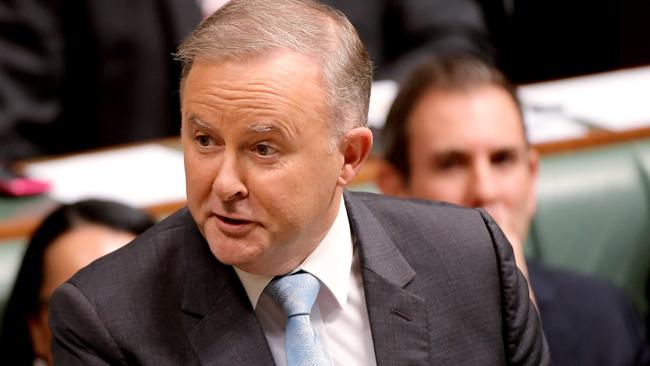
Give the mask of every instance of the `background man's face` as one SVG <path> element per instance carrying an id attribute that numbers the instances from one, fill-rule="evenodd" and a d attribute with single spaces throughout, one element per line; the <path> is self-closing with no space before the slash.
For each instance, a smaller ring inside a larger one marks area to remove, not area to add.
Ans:
<path id="1" fill-rule="evenodd" d="M 407 194 L 413 197 L 445 201 L 468 207 L 485 207 L 508 235 L 515 235 L 511 240 L 525 240 L 529 223 L 535 209 L 534 183 L 536 172 L 536 157 L 529 152 L 526 146 L 522 124 L 515 104 L 506 91 L 494 86 L 482 86 L 469 91 L 448 92 L 444 91 L 429 91 L 417 102 L 408 122 L 409 146 L 409 159 L 411 166 L 411 176 L 406 188 Z"/>
<path id="2" fill-rule="evenodd" d="M 331 146 L 332 138 L 328 126 L 321 68 L 313 59 L 286 50 L 248 60 L 196 61 L 185 82 L 182 96 L 183 144 L 189 209 L 216 257 L 223 262 L 255 274 L 276 275 L 289 271 L 310 253 L 325 235 L 337 214 L 341 187 L 337 183 L 343 160 L 342 154 Z"/>

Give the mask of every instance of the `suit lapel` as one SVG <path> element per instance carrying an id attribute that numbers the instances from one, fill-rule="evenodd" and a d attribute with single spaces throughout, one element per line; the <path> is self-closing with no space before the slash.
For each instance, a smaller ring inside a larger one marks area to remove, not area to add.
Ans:
<path id="1" fill-rule="evenodd" d="M 202 365 L 272 365 L 274 362 L 265 337 L 250 303 L 237 276 L 230 266 L 223 265 L 215 258 L 188 213 L 188 219 L 185 244 L 187 248 L 185 261 L 186 275 L 182 308 L 189 342 Z"/>
<path id="2" fill-rule="evenodd" d="M 408 285 L 415 278 L 415 273 L 365 203 L 346 192 L 345 201 L 352 229 L 359 247 L 365 295 L 376 357 L 378 365 L 406 364 L 411 365 L 425 365 L 429 363 L 430 348 L 426 301 L 408 290 Z M 263 332 L 238 278 L 231 267 L 222 264 L 216 260 L 188 213 L 186 236 L 186 275 L 182 307 L 188 332 L 188 339 L 202 365 L 227 364 L 270 365 L 274 362 Z"/>
<path id="3" fill-rule="evenodd" d="M 408 291 L 408 284 L 415 278 L 415 272 L 392 242 L 388 235 L 365 204 L 351 194 L 345 192 L 345 200 L 351 225 L 360 251 L 364 289 L 376 357 L 378 365 L 406 364 L 411 365 L 425 365 L 429 363 L 430 346 L 426 303 L 423 299 Z"/>

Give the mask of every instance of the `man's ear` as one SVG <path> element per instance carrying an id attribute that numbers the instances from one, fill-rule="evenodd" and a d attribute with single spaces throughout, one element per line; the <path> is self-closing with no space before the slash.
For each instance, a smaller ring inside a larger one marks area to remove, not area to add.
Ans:
<path id="1" fill-rule="evenodd" d="M 383 159 L 379 165 L 376 177 L 376 183 L 381 192 L 388 195 L 397 196 L 405 196 L 406 192 L 406 181 L 402 174 L 391 164 Z"/>
<path id="2" fill-rule="evenodd" d="M 355 176 L 357 175 L 368 156 L 371 150 L 373 142 L 372 132 L 367 127 L 357 127 L 348 131 L 343 138 L 340 147 L 344 159 L 338 180 L 340 185 L 344 186 L 350 183 Z"/>

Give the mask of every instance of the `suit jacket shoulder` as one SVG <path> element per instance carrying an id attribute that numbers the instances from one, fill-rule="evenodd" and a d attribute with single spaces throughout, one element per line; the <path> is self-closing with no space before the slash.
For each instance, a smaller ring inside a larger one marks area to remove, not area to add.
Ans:
<path id="1" fill-rule="evenodd" d="M 372 325 L 386 322 L 385 314 L 400 308 L 400 300 L 395 300 L 394 306 L 388 305 L 387 294 L 400 294 L 404 300 L 412 296 L 418 299 L 398 312 L 419 321 L 427 335 L 429 364 L 489 365 L 494 364 L 525 365 L 542 365 L 550 363 L 547 346 L 542 332 L 538 315 L 528 298 L 527 283 L 516 267 L 511 247 L 492 219 L 483 210 L 474 210 L 436 202 L 400 199 L 365 193 L 346 193 L 346 202 L 352 226 L 360 246 L 366 296 Z M 374 337 L 376 352 L 383 347 L 387 349 L 386 354 L 395 354 L 413 340 L 398 334 L 395 338 L 378 340 L 380 336 Z M 372 292 L 377 288 L 371 281 L 388 283 L 376 293 Z M 417 310 L 427 315 L 417 319 Z"/>
<path id="2" fill-rule="evenodd" d="M 212 254 L 187 209 L 183 209 L 150 229 L 131 243 L 87 266 L 56 291 L 51 300 L 50 321 L 53 337 L 53 353 L 56 364 L 166 365 L 228 364 L 267 365 L 273 362 L 261 329 L 240 283 L 231 267 L 221 264 Z"/>

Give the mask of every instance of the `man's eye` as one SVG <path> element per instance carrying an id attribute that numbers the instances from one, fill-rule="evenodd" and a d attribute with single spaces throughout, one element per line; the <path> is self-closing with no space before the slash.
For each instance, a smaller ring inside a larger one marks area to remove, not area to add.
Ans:
<path id="1" fill-rule="evenodd" d="M 491 160 L 494 165 L 506 165 L 512 163 L 517 160 L 517 156 L 516 153 L 508 151 L 501 151 L 496 153 L 492 156 Z"/>
<path id="2" fill-rule="evenodd" d="M 435 169 L 439 171 L 448 171 L 462 167 L 465 163 L 465 159 L 463 157 L 455 155 L 450 155 L 437 159 L 435 163 Z"/>
<path id="3" fill-rule="evenodd" d="M 277 152 L 276 150 L 268 145 L 264 144 L 256 144 L 254 148 L 255 153 L 261 156 L 268 156 L 273 154 Z"/>
<path id="4" fill-rule="evenodd" d="M 210 137 L 206 135 L 197 135 L 196 134 L 195 139 L 200 146 L 205 147 L 209 146 L 211 141 L 210 142 Z"/>

